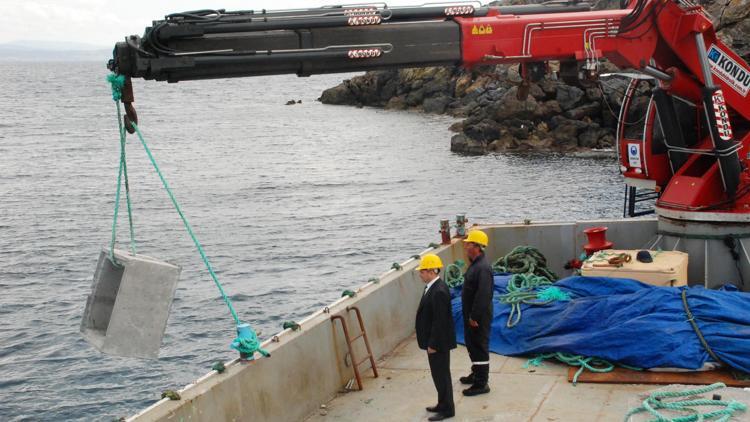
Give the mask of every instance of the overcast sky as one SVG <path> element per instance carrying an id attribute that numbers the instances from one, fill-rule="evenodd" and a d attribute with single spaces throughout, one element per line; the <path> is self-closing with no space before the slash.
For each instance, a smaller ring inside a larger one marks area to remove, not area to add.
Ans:
<path id="1" fill-rule="evenodd" d="M 0 43 L 22 40 L 34 40 L 85 43 L 109 47 L 131 34 L 141 35 L 144 29 L 153 20 L 162 18 L 165 14 L 190 10 L 211 8 L 215 9 L 222 8 L 230 10 L 301 8 L 337 4 L 359 3 L 362 1 L 308 0 L 188 0 L 176 1 L 142 0 L 0 0 Z M 426 2 L 418 0 L 397 0 L 387 2 L 391 6 L 416 4 Z"/>

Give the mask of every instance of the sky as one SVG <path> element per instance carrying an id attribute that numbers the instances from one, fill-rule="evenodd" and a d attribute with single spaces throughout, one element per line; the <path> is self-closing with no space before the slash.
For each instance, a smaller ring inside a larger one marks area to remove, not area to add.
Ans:
<path id="1" fill-rule="evenodd" d="M 91 44 L 108 48 L 128 35 L 135 34 L 141 35 L 145 27 L 150 25 L 153 20 L 161 19 L 165 14 L 199 9 L 256 10 L 265 8 L 275 10 L 279 9 L 311 7 L 335 4 L 359 3 L 362 1 L 310 0 L 192 0 L 172 1 L 150 0 L 0 0 L 0 43 L 4 43 L 22 40 L 67 42 Z M 420 0 L 396 0 L 387 2 L 390 6 L 419 4 L 427 1 Z"/>

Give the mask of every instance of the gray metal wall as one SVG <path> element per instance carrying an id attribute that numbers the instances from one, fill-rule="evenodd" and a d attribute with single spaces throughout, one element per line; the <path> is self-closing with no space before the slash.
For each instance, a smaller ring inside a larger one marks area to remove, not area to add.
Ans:
<path id="1" fill-rule="evenodd" d="M 528 225 L 522 224 L 515 225 L 511 224 L 492 226 L 485 226 L 491 238 L 491 243 L 488 249 L 488 256 L 495 258 L 505 255 L 515 247 L 521 245 L 533 246 L 539 249 L 547 259 L 549 268 L 561 276 L 570 274 L 564 267 L 565 263 L 574 258 L 578 258 L 583 251 L 583 246 L 588 242 L 583 230 L 592 227 L 603 226 L 607 227 L 607 239 L 614 242 L 614 248 L 621 249 L 640 249 L 645 247 L 656 239 L 657 223 L 655 219 L 631 219 L 629 220 L 612 220 L 586 221 L 571 223 L 536 223 Z"/>

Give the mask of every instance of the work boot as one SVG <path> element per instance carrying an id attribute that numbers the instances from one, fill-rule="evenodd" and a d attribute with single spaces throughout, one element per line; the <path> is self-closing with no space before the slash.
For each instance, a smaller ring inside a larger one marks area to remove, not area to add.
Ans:
<path id="1" fill-rule="evenodd" d="M 438 413 L 428 418 L 428 421 L 439 421 L 450 418 L 454 417 L 455 413 L 451 412 L 452 413 Z"/>
<path id="2" fill-rule="evenodd" d="M 466 396 L 474 396 L 482 394 L 485 394 L 490 392 L 490 388 L 487 384 L 481 385 L 475 385 L 477 384 L 473 385 L 469 388 L 462 391 L 463 395 Z"/>
<path id="3" fill-rule="evenodd" d="M 459 379 L 462 384 L 468 385 L 472 385 L 475 383 L 475 379 L 473 371 L 472 373 L 467 376 L 461 377 Z"/>

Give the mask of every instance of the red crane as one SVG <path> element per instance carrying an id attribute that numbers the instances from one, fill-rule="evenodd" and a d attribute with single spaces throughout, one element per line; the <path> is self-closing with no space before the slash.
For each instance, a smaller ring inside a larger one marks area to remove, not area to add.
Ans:
<path id="1" fill-rule="evenodd" d="M 586 3 L 516 6 L 484 6 L 474 1 L 412 7 L 387 7 L 384 3 L 275 11 L 249 11 L 203 10 L 169 15 L 147 28 L 142 37 L 132 36 L 117 44 L 108 68 L 129 78 L 124 101 L 130 119 L 136 119 L 129 77 L 173 81 L 293 73 L 300 75 L 436 65 L 476 65 L 520 63 L 525 85 L 544 76 L 550 61 L 560 61 L 560 77 L 583 85 L 598 80 L 600 60 L 605 58 L 622 69 L 631 69 L 656 82 L 646 116 L 632 116 L 631 101 L 640 77 L 632 78 L 621 108 L 617 136 L 621 171 L 630 185 L 646 186 L 662 193 L 655 206 L 660 218 L 681 222 L 750 223 L 750 175 L 748 167 L 750 67 L 718 38 L 706 10 L 688 0 L 632 0 L 621 9 L 592 11 Z M 637 126 L 626 120 L 635 117 Z"/>

